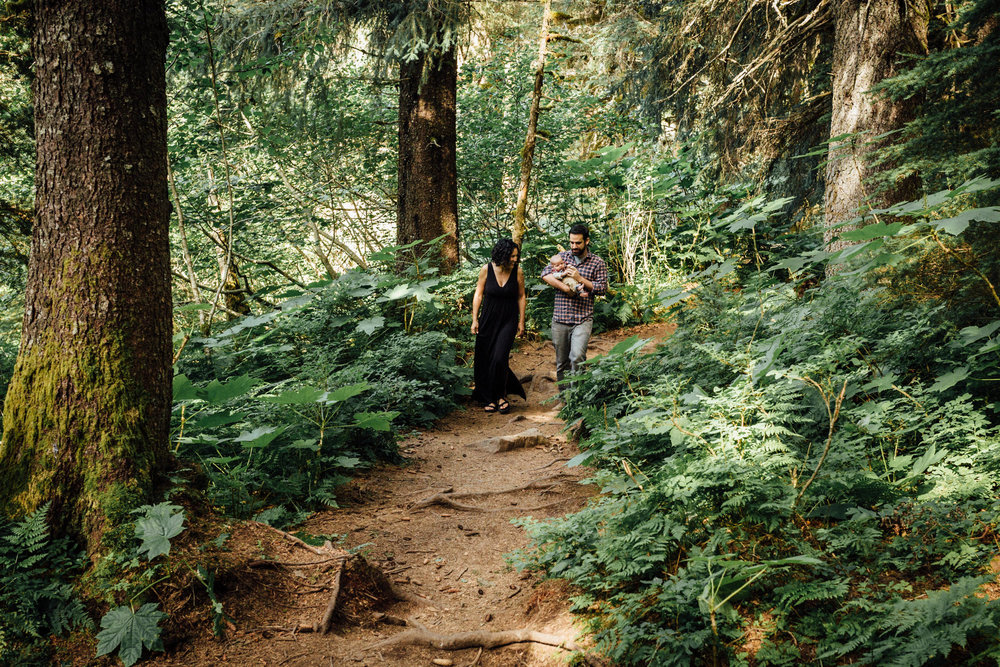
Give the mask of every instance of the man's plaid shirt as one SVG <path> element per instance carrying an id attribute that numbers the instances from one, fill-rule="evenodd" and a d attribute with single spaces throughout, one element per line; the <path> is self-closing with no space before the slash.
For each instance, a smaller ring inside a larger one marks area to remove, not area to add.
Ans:
<path id="1" fill-rule="evenodd" d="M 560 256 L 571 266 L 575 266 L 582 276 L 593 283 L 594 289 L 587 298 L 577 295 L 570 296 L 560 290 L 556 290 L 555 299 L 553 321 L 563 324 L 576 325 L 593 318 L 595 296 L 605 294 L 607 290 L 608 280 L 608 274 L 605 262 L 594 254 L 588 252 L 586 259 L 578 264 L 571 251 L 561 251 Z M 553 272 L 553 267 L 548 263 L 541 273 L 542 278 Z"/>

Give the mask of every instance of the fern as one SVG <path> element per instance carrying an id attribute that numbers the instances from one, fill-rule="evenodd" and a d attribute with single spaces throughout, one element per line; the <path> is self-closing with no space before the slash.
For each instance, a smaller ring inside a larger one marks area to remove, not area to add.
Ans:
<path id="1" fill-rule="evenodd" d="M 7 523 L 0 520 L 0 615 L 4 620 L 4 627 L 0 634 L 0 663 L 18 664 L 43 658 L 45 654 L 44 641 L 48 635 L 62 635 L 71 629 L 93 626 L 82 603 L 76 596 L 68 578 L 82 569 L 83 556 L 64 539 L 51 539 L 46 521 L 49 503 L 19 521 Z"/>

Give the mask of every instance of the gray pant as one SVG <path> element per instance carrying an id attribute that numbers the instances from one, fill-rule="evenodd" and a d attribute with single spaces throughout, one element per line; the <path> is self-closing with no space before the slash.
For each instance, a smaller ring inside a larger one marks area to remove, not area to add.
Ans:
<path id="1" fill-rule="evenodd" d="M 590 319 L 576 325 L 565 324 L 553 321 L 551 325 L 551 335 L 556 355 L 556 379 L 562 381 L 567 371 L 575 374 L 586 359 L 587 349 L 594 322 Z"/>

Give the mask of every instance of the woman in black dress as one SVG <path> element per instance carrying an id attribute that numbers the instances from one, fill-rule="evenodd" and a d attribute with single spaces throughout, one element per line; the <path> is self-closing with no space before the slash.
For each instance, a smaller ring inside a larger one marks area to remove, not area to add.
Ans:
<path id="1" fill-rule="evenodd" d="M 510 239 L 500 239 L 493 248 L 491 260 L 480 272 L 473 301 L 472 333 L 476 335 L 474 366 L 475 389 L 472 398 L 485 404 L 484 410 L 489 413 L 508 413 L 511 408 L 505 397 L 511 393 L 527 398 L 523 388 L 509 367 L 509 355 L 515 336 L 524 334 L 526 299 L 523 273 L 518 264 L 520 248 Z"/>

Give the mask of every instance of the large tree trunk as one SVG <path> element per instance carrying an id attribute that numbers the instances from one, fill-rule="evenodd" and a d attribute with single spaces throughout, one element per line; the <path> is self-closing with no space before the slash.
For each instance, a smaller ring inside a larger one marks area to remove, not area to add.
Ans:
<path id="1" fill-rule="evenodd" d="M 155 0 L 38 0 L 34 3 L 35 121 L 37 147 L 36 206 L 21 345 L 5 404 L 3 441 L 0 447 L 0 512 L 13 515 L 28 512 L 51 500 L 50 516 L 60 531 L 82 538 L 92 556 L 100 552 L 106 530 L 130 524 L 128 510 L 150 499 L 154 482 L 167 461 L 171 374 L 171 318 L 164 61 L 168 35 L 163 3 Z"/>
<path id="2" fill-rule="evenodd" d="M 527 199 L 534 154 L 537 138 L 537 126 L 540 108 L 541 93 L 543 84 L 548 38 L 548 24 L 551 1 L 546 0 L 543 10 L 538 62 L 536 66 L 533 91 L 529 114 L 529 119 L 525 142 L 521 154 L 520 180 L 512 230 L 512 239 L 517 246 L 521 245 L 526 228 L 526 215 Z"/>
<path id="3" fill-rule="evenodd" d="M 851 243 L 835 239 L 837 234 L 849 228 L 840 224 L 873 207 L 879 207 L 917 196 L 919 180 L 912 176 L 876 191 L 873 178 L 887 165 L 872 166 L 869 155 L 892 139 L 880 136 L 902 127 L 912 117 L 916 102 L 894 102 L 869 92 L 879 82 L 900 72 L 900 55 L 926 52 L 928 15 L 926 5 L 895 0 L 835 0 L 835 40 L 833 58 L 833 75 L 831 137 L 852 136 L 831 143 L 825 177 L 825 240 L 830 250 L 840 250 Z"/>
<path id="4" fill-rule="evenodd" d="M 398 134 L 399 142 L 397 218 L 397 242 L 403 245 L 419 240 L 428 241 L 443 236 L 438 262 L 443 272 L 450 272 L 458 265 L 457 222 L 456 107 L 457 65 L 455 51 L 451 51 L 438 57 L 423 55 L 417 59 L 400 65 Z"/>

